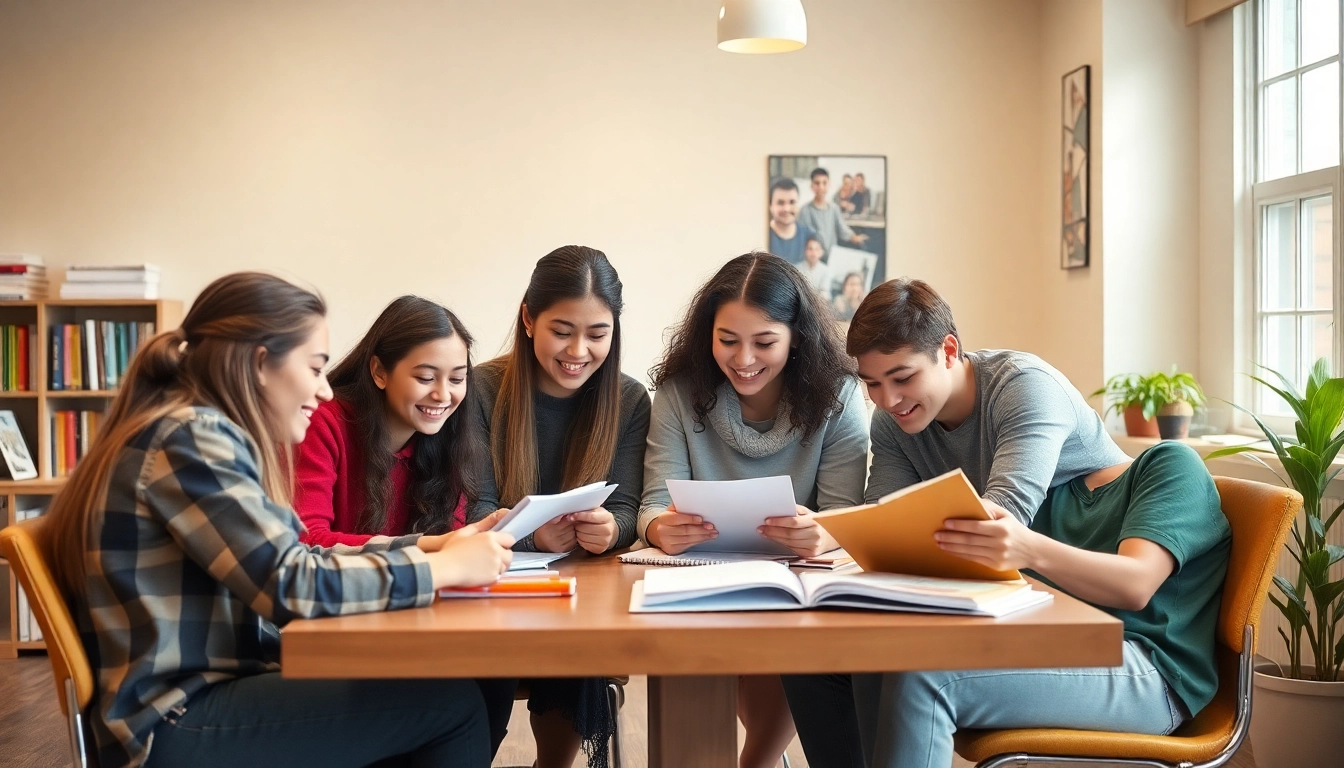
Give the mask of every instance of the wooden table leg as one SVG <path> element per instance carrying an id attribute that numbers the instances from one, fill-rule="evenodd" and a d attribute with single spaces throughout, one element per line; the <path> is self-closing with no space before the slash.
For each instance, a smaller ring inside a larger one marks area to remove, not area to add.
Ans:
<path id="1" fill-rule="evenodd" d="M 649 676 L 648 681 L 648 732 L 649 768 L 735 768 L 737 764 L 737 676 Z"/>

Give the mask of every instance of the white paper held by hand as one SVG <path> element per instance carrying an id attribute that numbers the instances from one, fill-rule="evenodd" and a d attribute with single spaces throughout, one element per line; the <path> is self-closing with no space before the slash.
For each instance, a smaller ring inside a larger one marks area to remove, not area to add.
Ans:
<path id="1" fill-rule="evenodd" d="M 602 505 L 618 485 L 601 481 L 557 494 L 525 496 L 494 526 L 493 531 L 512 534 L 517 539 L 522 539 L 553 519 L 562 515 L 590 510 Z"/>
<path id="2" fill-rule="evenodd" d="M 667 487 L 677 512 L 701 516 L 705 522 L 712 523 L 719 534 L 715 539 L 690 547 L 695 551 L 738 552 L 769 554 L 794 554 L 790 549 L 761 535 L 756 529 L 769 517 L 789 517 L 797 514 L 791 478 L 780 476 L 727 481 L 703 481 L 667 479 Z"/>

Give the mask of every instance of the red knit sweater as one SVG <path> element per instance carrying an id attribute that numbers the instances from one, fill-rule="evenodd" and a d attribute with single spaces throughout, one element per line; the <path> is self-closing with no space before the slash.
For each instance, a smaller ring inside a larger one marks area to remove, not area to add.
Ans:
<path id="1" fill-rule="evenodd" d="M 321 404 L 314 414 L 304 440 L 295 450 L 295 472 L 294 507 L 307 529 L 302 539 L 305 543 L 328 547 L 340 544 L 359 546 L 367 542 L 373 534 L 357 532 L 364 507 L 364 458 L 361 447 L 355 439 L 352 405 L 333 400 Z M 403 535 L 410 532 L 414 512 L 404 494 L 411 481 L 409 462 L 416 442 L 414 438 L 396 454 L 391 473 L 391 491 L 385 526 L 376 533 L 391 536 Z M 453 513 L 453 530 L 465 523 L 466 505 L 462 499 Z"/>

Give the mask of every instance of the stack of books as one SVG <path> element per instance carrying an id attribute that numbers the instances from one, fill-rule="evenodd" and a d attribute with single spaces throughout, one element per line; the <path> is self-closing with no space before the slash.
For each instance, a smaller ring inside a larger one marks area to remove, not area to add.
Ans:
<path id="1" fill-rule="evenodd" d="M 15 300 L 26 301 L 47 299 L 48 294 L 48 284 L 43 257 L 23 254 L 0 254 L 0 300 Z"/>
<path id="2" fill-rule="evenodd" d="M 65 282 L 61 285 L 60 294 L 61 299 L 158 299 L 160 268 L 151 264 L 134 265 L 72 265 L 67 268 Z"/>
<path id="3" fill-rule="evenodd" d="M 49 352 L 50 390 L 116 390 L 138 347 L 155 334 L 155 324 L 150 322 L 126 322 L 100 321 L 89 319 L 80 324 L 54 324 L 50 326 Z"/>

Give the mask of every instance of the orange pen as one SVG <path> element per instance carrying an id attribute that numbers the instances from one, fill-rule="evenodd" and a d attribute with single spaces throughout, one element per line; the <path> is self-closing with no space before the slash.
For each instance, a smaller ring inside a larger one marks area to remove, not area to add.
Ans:
<path id="1" fill-rule="evenodd" d="M 576 594 L 576 577 L 547 576 L 542 577 L 519 576 L 502 578 L 494 584 L 479 587 L 449 588 L 439 590 L 439 597 L 489 597 L 493 596 L 524 597 L 567 596 Z"/>

